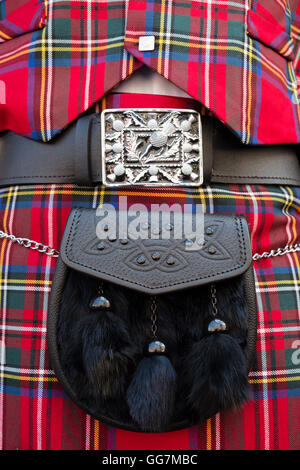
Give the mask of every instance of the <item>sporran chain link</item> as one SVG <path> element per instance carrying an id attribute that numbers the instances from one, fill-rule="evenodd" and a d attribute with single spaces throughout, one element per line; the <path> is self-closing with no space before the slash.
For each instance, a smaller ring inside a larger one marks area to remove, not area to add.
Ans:
<path id="1" fill-rule="evenodd" d="M 217 302 L 217 293 L 216 288 L 214 283 L 212 283 L 211 286 L 211 298 L 213 314 L 214 317 L 217 317 L 218 313 Z"/>
<path id="2" fill-rule="evenodd" d="M 300 243 L 292 245 L 287 245 L 283 248 L 277 248 L 275 251 L 274 249 L 267 252 L 263 252 L 262 254 L 256 253 L 253 256 L 253 260 L 256 261 L 260 259 L 274 257 L 278 256 L 282 256 L 286 254 L 292 253 L 300 251 Z"/>
<path id="3" fill-rule="evenodd" d="M 8 234 L 0 230 L 0 239 L 7 239 L 24 247 L 30 249 L 34 250 L 51 257 L 58 258 L 59 254 L 59 251 L 51 247 L 27 238 L 25 238 L 17 237 L 11 234 Z"/>
<path id="4" fill-rule="evenodd" d="M 151 313 L 151 320 L 152 324 L 151 329 L 153 337 L 154 338 L 156 337 L 157 329 L 157 300 L 156 296 L 152 296 L 154 297 L 151 297 L 151 307 L 150 305 Z"/>

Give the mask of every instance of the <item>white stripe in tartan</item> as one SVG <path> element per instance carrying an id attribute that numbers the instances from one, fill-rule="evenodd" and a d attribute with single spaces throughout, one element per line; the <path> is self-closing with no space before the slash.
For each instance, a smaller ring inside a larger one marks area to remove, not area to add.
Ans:
<path id="1" fill-rule="evenodd" d="M 18 374 L 40 375 L 55 375 L 53 370 L 49 369 L 32 369 L 20 368 L 4 366 L 2 371 L 11 372 Z"/>
<path id="2" fill-rule="evenodd" d="M 266 399 L 263 402 L 263 422 L 262 426 L 264 435 L 264 450 L 269 450 L 270 446 L 269 435 L 269 427 L 268 425 L 269 421 L 269 417 L 268 400 Z M 263 333 L 260 339 L 261 345 L 261 359 L 262 371 L 267 371 L 267 358 L 266 343 L 264 334 Z M 263 324 L 263 310 L 262 299 L 259 292 L 257 292 L 258 316 L 258 320 Z M 264 398 L 268 397 L 268 386 L 267 382 L 262 384 Z M 254 270 L 255 279 L 257 283 L 257 276 Z"/>
<path id="3" fill-rule="evenodd" d="M 258 328 L 257 333 L 270 333 L 283 332 L 281 333 L 292 331 L 300 331 L 300 325 L 297 327 L 286 327 L 262 328 Z"/>
<path id="4" fill-rule="evenodd" d="M 251 376 L 249 377 L 266 377 L 284 375 L 282 376 L 289 375 L 298 374 L 300 373 L 300 369 L 289 369 L 285 370 L 279 370 L 259 371 L 251 371 L 249 375 Z"/>
<path id="5" fill-rule="evenodd" d="M 256 287 L 256 293 L 269 293 L 274 292 L 272 293 L 281 292 L 295 292 L 295 290 L 300 289 L 299 288 L 297 285 L 296 289 L 294 288 L 296 287 L 289 287 L 291 286 L 285 287 L 280 286 L 278 287 L 270 287 L 266 286 L 268 287 Z M 298 283 L 299 285 L 299 280 Z"/>
<path id="6" fill-rule="evenodd" d="M 23 326 L 19 327 L 10 325 L 0 325 L 0 330 L 11 331 L 20 331 L 20 332 L 24 331 L 32 333 L 40 332 L 42 333 L 46 333 L 46 326 L 45 328 L 41 327 L 37 327 Z"/>
<path id="7" fill-rule="evenodd" d="M 264 417 L 263 421 L 264 425 L 263 428 L 265 440 L 265 450 L 269 450 L 269 431 L 268 427 L 269 417 L 268 403 L 267 400 L 264 400 L 263 405 L 263 413 Z M 258 208 L 257 201 L 251 187 L 247 185 L 247 189 L 251 197 L 253 203 L 254 209 L 254 215 L 253 226 L 251 232 L 251 240 L 254 235 L 257 229 L 258 225 Z M 261 358 L 262 370 L 267 370 L 266 344 L 264 334 L 261 337 Z M 256 290 L 258 309 L 257 317 L 259 321 L 263 322 L 263 309 L 262 300 L 260 295 L 260 291 Z M 268 392 L 267 384 L 264 383 L 262 386 L 263 388 L 263 392 L 266 397 Z M 256 285 L 258 285 L 257 276 L 255 270 L 254 273 Z"/>
<path id="8" fill-rule="evenodd" d="M 15 285 L 17 286 L 8 286 L 10 287 L 5 286 L 1 286 L 0 289 L 2 291 L 7 291 L 5 292 L 11 291 L 15 291 L 34 292 L 32 291 L 41 292 L 50 293 L 51 289 L 51 287 L 30 286 L 27 285 L 25 286 Z"/>
<path id="9" fill-rule="evenodd" d="M 86 415 L 85 424 L 85 450 L 91 450 L 91 425 L 92 419 L 90 415 Z"/>
<path id="10" fill-rule="evenodd" d="M 42 450 L 42 435 L 43 413 L 43 406 L 46 406 L 43 400 L 43 391 L 45 384 L 44 380 L 39 380 L 38 383 L 37 411 L 36 418 L 37 438 L 37 442 L 36 446 L 37 450 Z M 49 197 L 49 202 L 47 214 L 48 215 L 49 237 L 49 243 L 53 246 L 53 203 L 56 187 L 56 185 L 51 185 L 51 191 Z M 39 369 L 42 370 L 44 369 L 45 361 L 45 352 L 47 348 L 46 339 L 46 335 L 41 335 L 41 346 L 39 351 L 40 355 L 39 362 Z M 44 279 L 46 281 L 50 281 L 51 273 L 52 260 L 47 256 L 46 262 Z M 45 325 L 47 321 L 48 306 L 49 296 L 45 295 L 43 299 L 43 316 L 42 321 Z"/>

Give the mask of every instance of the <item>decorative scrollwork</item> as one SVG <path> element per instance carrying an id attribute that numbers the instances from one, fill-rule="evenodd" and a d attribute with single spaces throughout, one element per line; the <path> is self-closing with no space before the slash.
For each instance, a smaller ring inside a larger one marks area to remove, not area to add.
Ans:
<path id="1" fill-rule="evenodd" d="M 107 110 L 102 112 L 102 127 L 103 131 L 102 142 L 103 183 L 109 185 L 125 185 L 129 184 L 152 185 L 201 185 L 203 180 L 201 120 L 198 113 L 192 110 L 144 110 Z"/>

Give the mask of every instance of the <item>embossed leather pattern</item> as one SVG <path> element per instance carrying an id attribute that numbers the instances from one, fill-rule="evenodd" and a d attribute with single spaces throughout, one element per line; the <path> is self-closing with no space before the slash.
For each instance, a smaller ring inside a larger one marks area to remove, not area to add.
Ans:
<path id="1" fill-rule="evenodd" d="M 170 239 L 160 239 L 159 236 L 145 239 L 120 239 L 116 237 L 107 237 L 100 241 L 96 234 L 96 229 L 99 222 L 96 211 L 78 208 L 72 211 L 69 217 L 61 247 L 61 258 L 67 266 L 92 276 L 147 293 L 158 294 L 205 284 L 211 282 L 227 279 L 243 274 L 251 264 L 252 260 L 248 227 L 246 219 L 242 216 L 236 216 L 205 214 L 204 219 L 204 244 L 197 250 L 188 250 L 186 244 L 186 237 L 179 239 L 171 236 Z M 155 228 L 159 233 L 163 227 L 161 226 Z M 149 223 L 150 234 L 152 228 Z"/>

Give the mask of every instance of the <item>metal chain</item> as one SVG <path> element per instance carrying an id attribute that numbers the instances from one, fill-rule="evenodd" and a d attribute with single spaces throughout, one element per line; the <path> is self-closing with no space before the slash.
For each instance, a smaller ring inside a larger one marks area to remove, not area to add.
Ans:
<path id="1" fill-rule="evenodd" d="M 211 286 L 211 300 L 212 304 L 213 316 L 216 317 L 218 316 L 217 299 L 217 293 L 216 288 L 214 283 L 212 283 Z"/>
<path id="2" fill-rule="evenodd" d="M 13 242 L 17 243 L 22 246 L 29 249 L 35 250 L 48 256 L 55 257 L 53 258 L 58 258 L 59 254 L 59 251 L 51 247 L 27 238 L 21 238 L 16 237 L 13 235 L 8 234 L 0 230 L 0 239 L 7 239 Z"/>
<path id="3" fill-rule="evenodd" d="M 103 296 L 104 294 L 103 281 L 100 281 L 99 285 L 98 286 L 98 290 L 97 292 L 99 296 Z"/>
<path id="4" fill-rule="evenodd" d="M 0 239 L 7 239 L 20 245 L 30 249 L 35 250 L 48 256 L 51 256 L 55 258 L 59 257 L 59 251 L 51 247 L 27 238 L 23 238 L 8 234 L 0 230 Z M 300 243 L 292 245 L 287 245 L 283 248 L 273 249 L 267 252 L 259 253 L 255 253 L 252 257 L 255 262 L 260 259 L 274 257 L 278 256 L 282 256 L 286 254 L 300 251 Z"/>
<path id="5" fill-rule="evenodd" d="M 157 329 L 157 301 L 156 296 L 153 296 L 151 299 L 151 319 L 152 325 L 151 329 L 153 337 L 154 338 L 156 337 Z"/>
<path id="6" fill-rule="evenodd" d="M 275 250 L 274 249 L 267 252 L 263 252 L 262 254 L 256 253 L 252 257 L 254 261 L 256 261 L 263 258 L 267 258 L 279 256 L 282 256 L 286 254 L 300 251 L 300 244 L 296 244 L 292 245 L 287 245 L 283 248 L 279 248 Z"/>

